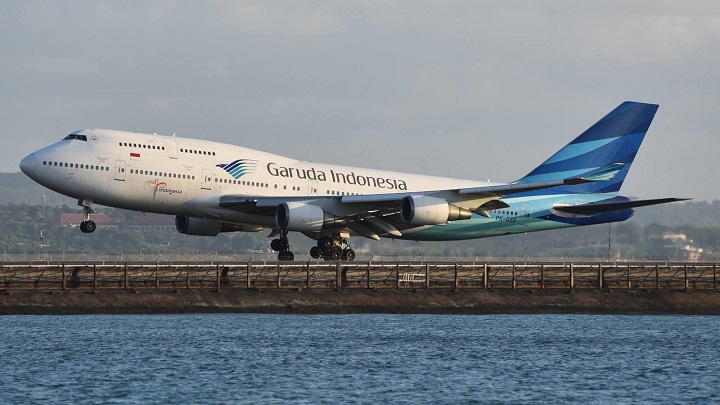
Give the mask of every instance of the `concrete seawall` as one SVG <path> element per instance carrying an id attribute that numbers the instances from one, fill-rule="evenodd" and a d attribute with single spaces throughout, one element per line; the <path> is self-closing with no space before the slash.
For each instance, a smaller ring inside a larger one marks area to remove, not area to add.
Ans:
<path id="1" fill-rule="evenodd" d="M 578 290 L 574 291 L 550 290 L 391 290 L 260 290 L 235 289 L 218 292 L 211 290 L 162 290 L 40 291 L 34 290 L 6 291 L 0 295 L 0 314 L 118 314 L 141 313 L 276 313 L 303 314 L 390 313 L 490 314 L 495 313 L 578 313 L 601 314 L 705 314 L 720 315 L 720 294 L 712 291 L 638 290 Z"/>

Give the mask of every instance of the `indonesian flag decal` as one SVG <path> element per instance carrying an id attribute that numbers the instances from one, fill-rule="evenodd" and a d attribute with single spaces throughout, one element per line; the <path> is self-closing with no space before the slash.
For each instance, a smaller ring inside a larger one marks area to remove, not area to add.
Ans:
<path id="1" fill-rule="evenodd" d="M 131 152 L 130 155 L 131 160 L 140 160 L 141 158 L 140 153 L 135 153 Z"/>

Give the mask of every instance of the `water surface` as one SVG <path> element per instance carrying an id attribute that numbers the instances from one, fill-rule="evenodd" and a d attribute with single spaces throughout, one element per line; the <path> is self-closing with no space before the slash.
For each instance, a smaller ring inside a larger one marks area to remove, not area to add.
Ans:
<path id="1" fill-rule="evenodd" d="M 446 403 L 546 403 L 555 402 L 592 403 L 705 403 L 719 400 L 720 362 L 720 317 L 684 316 L 512 315 L 313 315 L 207 314 L 185 315 L 0 316 L 0 403 L 178 403 L 375 403 L 379 402 Z"/>

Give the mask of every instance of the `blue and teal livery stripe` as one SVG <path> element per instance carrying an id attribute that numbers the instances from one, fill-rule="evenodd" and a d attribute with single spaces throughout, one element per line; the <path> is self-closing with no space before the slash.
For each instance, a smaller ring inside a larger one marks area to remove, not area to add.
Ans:
<path id="1" fill-rule="evenodd" d="M 227 164 L 221 164 L 215 165 L 222 169 L 232 176 L 233 178 L 238 179 L 244 175 L 253 173 L 257 165 L 258 160 L 244 159 L 239 159 Z"/>

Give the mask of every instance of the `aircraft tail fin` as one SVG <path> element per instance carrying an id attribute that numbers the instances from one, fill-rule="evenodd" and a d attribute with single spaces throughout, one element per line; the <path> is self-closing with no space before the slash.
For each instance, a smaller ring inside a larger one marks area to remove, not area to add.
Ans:
<path id="1" fill-rule="evenodd" d="M 620 105 L 516 183 L 520 184 L 534 182 L 560 180 L 572 177 L 581 177 L 595 173 L 600 169 L 607 167 L 621 168 L 619 172 L 608 180 L 560 187 L 553 189 L 552 193 L 562 192 L 571 193 L 607 193 L 618 192 L 627 174 L 659 106 L 658 105 L 626 101 Z M 545 194 L 550 191 L 538 191 Z"/>

